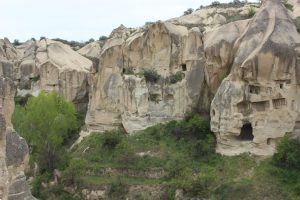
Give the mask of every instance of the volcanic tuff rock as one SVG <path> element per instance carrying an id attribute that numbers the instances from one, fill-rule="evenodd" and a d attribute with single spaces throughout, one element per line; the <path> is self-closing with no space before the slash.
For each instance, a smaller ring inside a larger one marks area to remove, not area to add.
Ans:
<path id="1" fill-rule="evenodd" d="M 25 175 L 24 174 L 24 170 L 27 164 L 28 160 L 29 153 L 27 145 L 24 139 L 20 137 L 12 130 L 10 120 L 14 107 L 14 103 L 13 101 L 15 93 L 15 86 L 13 80 L 13 64 L 7 61 L 0 60 L 0 199 L 19 200 L 26 200 L 35 199 L 31 196 L 29 188 L 27 184 Z"/>
<path id="2" fill-rule="evenodd" d="M 287 11 L 279 0 L 266 0 L 263 4 L 261 9 L 249 23 L 246 29 L 234 44 L 232 53 L 228 58 L 233 61 L 229 66 L 230 72 L 229 76 L 224 79 L 211 105 L 211 125 L 212 131 L 216 133 L 218 144 L 217 151 L 221 153 L 230 155 L 237 154 L 244 152 L 250 152 L 259 155 L 272 155 L 275 150 L 275 140 L 282 137 L 287 133 L 300 134 L 299 127 L 300 122 L 299 113 L 299 87 L 300 79 L 299 75 L 300 63 L 300 36 L 296 29 L 294 24 Z"/>
<path id="3" fill-rule="evenodd" d="M 204 81 L 204 75 L 203 71 L 204 67 L 202 34 L 199 28 L 193 28 L 189 30 L 184 26 L 180 26 L 167 22 L 159 22 L 152 25 L 147 29 L 141 29 L 135 32 L 126 38 L 125 34 L 119 34 L 120 36 L 108 40 L 104 46 L 100 58 L 98 72 L 94 78 L 92 86 L 86 122 L 89 129 L 101 131 L 113 128 L 122 124 L 128 132 L 134 132 L 155 124 L 173 119 L 181 119 L 187 111 L 196 106 L 199 96 L 199 91 Z M 161 79 L 156 83 L 148 83 L 141 74 L 145 69 L 152 69 L 161 75 Z M 182 81 L 172 84 L 168 81 L 169 77 L 177 72 L 182 73 L 185 77 Z"/>
<path id="4" fill-rule="evenodd" d="M 93 63 L 88 59 L 75 52 L 68 46 L 62 43 L 50 40 L 43 40 L 36 42 L 35 41 L 27 42 L 27 46 L 19 47 L 19 55 L 21 55 L 20 63 L 17 67 L 16 79 L 19 81 L 19 94 L 23 95 L 27 93 L 31 93 L 34 94 L 40 90 L 51 91 L 56 91 L 70 101 L 73 101 L 79 110 L 85 110 L 87 105 L 88 97 L 88 82 L 89 76 Z"/>

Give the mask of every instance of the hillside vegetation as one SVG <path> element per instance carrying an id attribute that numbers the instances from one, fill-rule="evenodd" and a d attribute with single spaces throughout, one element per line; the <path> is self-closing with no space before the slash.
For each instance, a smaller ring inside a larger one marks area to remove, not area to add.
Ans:
<path id="1" fill-rule="evenodd" d="M 264 200 L 295 200 L 300 199 L 299 171 L 300 153 L 300 141 L 284 138 L 278 147 L 278 153 L 272 158 L 264 160 L 247 154 L 231 157 L 227 157 L 214 153 L 216 142 L 214 135 L 210 132 L 209 121 L 198 114 L 189 114 L 183 121 L 172 121 L 166 124 L 161 124 L 151 127 L 132 136 L 127 135 L 121 130 L 116 130 L 103 133 L 92 133 L 70 151 L 60 151 L 59 157 L 64 159 L 61 161 L 57 160 L 55 165 L 63 174 L 53 183 L 53 172 L 51 168 L 43 167 L 38 171 L 34 170 L 34 163 L 43 166 L 42 157 L 46 158 L 48 154 L 37 154 L 37 143 L 33 143 L 34 139 L 29 129 L 35 124 L 48 125 L 42 122 L 43 116 L 49 112 L 53 115 L 57 105 L 61 109 L 65 102 L 54 94 L 47 95 L 42 94 L 38 97 L 29 97 L 29 102 L 16 107 L 14 115 L 14 125 L 28 141 L 33 153 L 31 160 L 32 169 L 28 171 L 28 176 L 34 176 L 32 187 L 33 194 L 40 199 L 84 199 L 84 190 L 104 190 L 104 199 L 175 199 L 175 194 L 190 198 L 195 197 L 208 199 L 227 200 L 251 199 Z M 45 108 L 52 106 L 49 111 L 42 109 L 43 115 L 36 108 L 32 109 L 33 104 L 38 104 Z M 57 145 L 57 149 L 66 149 L 69 142 L 65 141 Z M 38 139 L 38 134 L 45 138 L 45 129 L 33 132 Z M 33 117 L 24 121 L 24 112 Z M 58 111 L 57 116 L 63 116 Z M 52 128 L 48 126 L 49 134 Z M 132 190 L 133 187 L 141 189 Z M 52 104 L 56 101 L 61 103 Z"/>

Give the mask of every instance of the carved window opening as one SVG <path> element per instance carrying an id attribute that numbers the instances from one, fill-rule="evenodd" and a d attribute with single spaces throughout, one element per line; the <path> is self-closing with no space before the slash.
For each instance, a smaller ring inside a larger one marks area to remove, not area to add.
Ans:
<path id="1" fill-rule="evenodd" d="M 215 116 L 215 110 L 213 108 L 212 113 L 212 115 Z"/>
<path id="2" fill-rule="evenodd" d="M 259 94 L 260 90 L 260 88 L 261 87 L 257 86 L 250 85 L 249 88 L 249 92 L 252 94 Z"/>
<path id="3" fill-rule="evenodd" d="M 267 144 L 270 145 L 271 143 L 271 138 L 267 138 Z"/>
<path id="4" fill-rule="evenodd" d="M 265 110 L 269 109 L 270 105 L 269 101 L 263 101 L 259 102 L 253 102 L 252 104 L 252 108 L 257 111 L 267 111 Z"/>
<path id="5" fill-rule="evenodd" d="M 240 135 L 238 137 L 239 140 L 244 141 L 253 141 L 254 138 L 252 124 L 250 123 L 246 123 L 246 125 L 245 123 L 241 129 Z"/>
<path id="6" fill-rule="evenodd" d="M 282 82 L 280 85 L 279 83 L 280 89 L 283 89 L 283 85 L 284 86 Z"/>
<path id="7" fill-rule="evenodd" d="M 275 109 L 279 109 L 286 106 L 287 104 L 286 99 L 285 98 L 281 98 L 279 99 L 273 99 L 272 102 L 273 102 L 273 106 Z"/>
<path id="8" fill-rule="evenodd" d="M 238 112 L 243 113 L 244 113 L 250 110 L 250 103 L 245 101 L 244 101 L 242 102 L 241 102 L 237 104 Z"/>
<path id="9" fill-rule="evenodd" d="M 181 64 L 182 71 L 187 71 L 187 67 L 186 64 Z"/>
<path id="10" fill-rule="evenodd" d="M 126 73 L 126 69 L 124 67 L 123 70 L 123 74 Z"/>

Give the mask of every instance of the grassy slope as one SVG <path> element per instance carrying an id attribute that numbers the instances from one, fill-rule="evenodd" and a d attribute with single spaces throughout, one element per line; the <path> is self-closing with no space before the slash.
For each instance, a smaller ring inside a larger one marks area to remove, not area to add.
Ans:
<path id="1" fill-rule="evenodd" d="M 179 138 L 170 133 L 172 128 L 178 126 L 172 122 L 166 125 L 158 125 L 133 136 L 124 137 L 117 133 L 97 134 L 93 134 L 87 138 L 71 152 L 71 157 L 86 160 L 88 168 L 95 171 L 106 167 L 139 170 L 146 170 L 152 168 L 163 168 L 168 172 L 168 176 L 158 179 L 143 177 L 132 177 L 125 175 L 119 177 L 123 184 L 128 185 L 140 184 L 141 185 L 166 185 L 172 192 L 177 188 L 183 188 L 187 196 L 195 196 L 221 200 L 238 200 L 242 199 L 273 200 L 295 200 L 300 199 L 292 192 L 291 185 L 282 183 L 278 177 L 274 175 L 277 169 L 271 165 L 269 160 L 259 161 L 255 158 L 246 154 L 233 157 L 226 157 L 215 154 L 210 154 L 206 156 L 199 156 L 196 146 L 196 139 L 192 137 L 183 137 Z M 115 177 L 107 176 L 90 176 L 86 175 L 82 177 L 83 187 L 95 187 L 103 185 L 110 185 L 115 181 Z M 147 151 L 148 155 L 142 156 L 136 154 Z M 117 144 L 110 141 L 118 141 Z"/>

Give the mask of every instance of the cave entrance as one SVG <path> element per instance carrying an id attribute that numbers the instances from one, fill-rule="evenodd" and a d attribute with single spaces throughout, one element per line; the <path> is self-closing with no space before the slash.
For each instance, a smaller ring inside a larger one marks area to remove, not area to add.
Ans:
<path id="1" fill-rule="evenodd" d="M 252 141 L 254 137 L 253 132 L 252 124 L 250 123 L 246 123 L 246 125 L 245 123 L 241 129 L 240 135 L 238 137 L 239 140 L 246 141 Z"/>
<path id="2" fill-rule="evenodd" d="M 182 70 L 183 71 L 187 71 L 187 67 L 186 64 L 181 64 Z"/>

